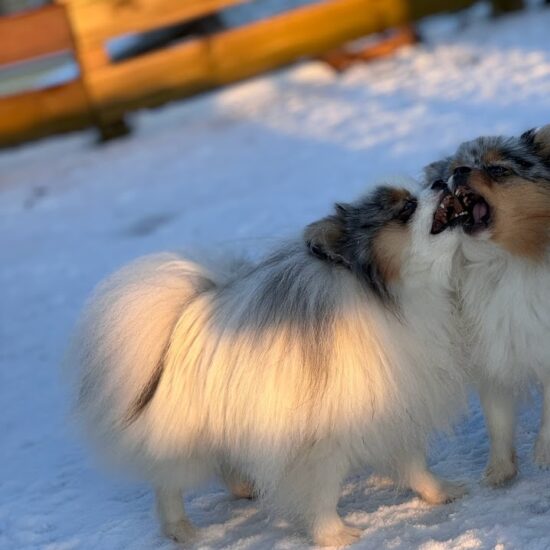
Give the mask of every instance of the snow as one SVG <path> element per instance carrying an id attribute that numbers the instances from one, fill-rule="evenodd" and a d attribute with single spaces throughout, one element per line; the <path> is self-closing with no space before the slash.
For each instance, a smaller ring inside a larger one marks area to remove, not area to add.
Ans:
<path id="1" fill-rule="evenodd" d="M 394 174 L 419 174 L 422 165 L 450 152 L 460 141 L 485 133 L 515 133 L 550 121 L 550 8 L 511 16 L 490 23 L 480 17 L 466 25 L 440 19 L 425 27 L 426 44 L 404 50 L 391 59 L 355 67 L 339 77 L 323 64 L 310 62 L 221 91 L 134 117 L 135 132 L 130 138 L 95 147 L 91 131 L 45 141 L 0 153 L 0 549 L 174 549 L 159 533 L 149 487 L 105 472 L 97 467 L 67 420 L 69 398 L 58 367 L 70 329 L 87 294 L 99 279 L 131 258 L 156 250 L 208 248 L 262 253 L 274 239 L 294 232 L 328 211 L 331 201 L 350 199 L 372 184 Z M 343 489 L 340 510 L 347 521 L 365 530 L 357 549 L 549 549 L 550 473 L 538 470 L 530 460 L 541 406 L 538 398 L 523 409 L 518 430 L 520 477 L 511 487 L 493 491 L 479 483 L 489 448 L 477 398 L 472 397 L 471 414 L 457 425 L 456 435 L 436 440 L 429 459 L 438 474 L 468 482 L 470 495 L 448 506 L 430 507 L 411 494 L 399 492 L 388 482 L 366 472 L 351 478 Z M 213 485 L 186 496 L 189 515 L 204 530 L 199 548 L 308 548 L 307 540 L 290 524 L 271 518 L 253 502 L 232 500 L 221 486 Z"/>

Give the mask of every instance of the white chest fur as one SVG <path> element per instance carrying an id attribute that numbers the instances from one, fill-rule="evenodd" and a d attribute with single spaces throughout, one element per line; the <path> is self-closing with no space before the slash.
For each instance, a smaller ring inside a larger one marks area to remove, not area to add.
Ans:
<path id="1" fill-rule="evenodd" d="M 465 332 L 470 345 L 471 358 L 478 371 L 508 386 L 523 387 L 530 382 L 550 378 L 550 261 L 537 264 L 513 257 L 490 244 L 476 242 L 474 247 L 467 243 L 463 247 L 465 262 L 461 278 L 461 302 Z"/>

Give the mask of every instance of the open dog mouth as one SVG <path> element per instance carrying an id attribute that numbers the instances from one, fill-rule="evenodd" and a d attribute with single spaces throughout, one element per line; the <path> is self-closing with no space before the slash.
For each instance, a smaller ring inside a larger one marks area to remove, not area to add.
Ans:
<path id="1" fill-rule="evenodd" d="M 443 191 L 440 201 L 434 215 L 431 231 L 431 234 L 437 235 L 449 228 L 461 225 L 466 233 L 470 234 L 474 234 L 487 228 L 491 222 L 491 210 L 489 205 L 485 199 L 468 186 L 460 186 L 454 194 L 446 187 Z"/>
<path id="2" fill-rule="evenodd" d="M 431 230 L 431 234 L 436 235 L 446 230 L 446 229 L 466 222 L 470 215 L 467 208 L 462 202 L 461 198 L 451 192 L 447 186 L 442 193 L 441 199 L 434 214 L 434 216 Z"/>
<path id="3" fill-rule="evenodd" d="M 475 234 L 489 227 L 491 220 L 491 208 L 484 198 L 469 187 L 464 186 L 458 188 L 455 194 L 468 213 L 468 216 L 464 218 L 462 224 L 465 232 L 469 234 Z"/>

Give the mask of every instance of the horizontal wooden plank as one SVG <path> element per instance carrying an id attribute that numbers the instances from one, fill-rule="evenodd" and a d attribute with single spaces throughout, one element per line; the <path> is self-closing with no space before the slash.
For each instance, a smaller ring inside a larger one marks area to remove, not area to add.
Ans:
<path id="1" fill-rule="evenodd" d="M 204 41 L 197 40 L 145 56 L 136 58 L 131 61 L 94 70 L 88 77 L 87 84 L 91 100 L 103 119 L 107 121 L 118 119 L 127 111 L 145 107 L 153 107 L 174 99 L 191 95 L 212 87 L 212 76 L 207 46 Z M 127 81 L 127 86 L 122 85 Z"/>
<path id="2" fill-rule="evenodd" d="M 337 0 L 330 2 L 325 2 L 288 12 L 273 18 L 166 49 L 119 64 L 98 68 L 87 75 L 88 83 L 92 98 L 103 111 L 121 112 L 129 103 L 133 106 L 149 106 L 232 82 L 290 62 L 298 57 L 327 50 L 345 41 L 370 32 L 381 30 L 391 24 L 391 20 L 377 16 L 368 20 L 368 25 L 359 17 L 370 0 Z M 395 0 L 383 3 L 383 9 Z M 405 18 L 405 12 L 395 19 Z"/>
<path id="3" fill-rule="evenodd" d="M 42 90 L 29 92 L 22 94 L 0 98 L 0 146 L 13 145 L 24 141 L 41 137 L 51 134 L 81 129 L 93 124 L 93 119 L 81 81 L 74 81 L 70 83 Z"/>
<path id="4" fill-rule="evenodd" d="M 146 107 L 240 80 L 287 64 L 301 57 L 321 54 L 349 40 L 397 26 L 435 11 L 460 8 L 473 4 L 466 0 L 448 0 L 442 3 L 431 0 L 332 0 L 300 8 L 263 21 L 163 50 L 119 64 L 98 68 L 86 76 L 92 99 L 107 116 L 115 118 L 129 108 Z"/>
<path id="5" fill-rule="evenodd" d="M 353 39 L 387 29 L 401 24 L 408 19 L 408 2 L 401 0 L 334 0 L 310 5 L 251 25 L 220 34 L 211 40 L 210 49 L 215 69 L 215 84 L 225 84 L 285 65 L 303 57 L 315 56 Z"/>
<path id="6" fill-rule="evenodd" d="M 0 17 L 0 35 L 1 39 L 0 56 L 0 65 L 18 62 L 45 55 L 57 53 L 72 49 L 71 32 L 65 8 L 60 5 L 50 5 L 38 9 L 4 17 Z"/>
<path id="7" fill-rule="evenodd" d="M 75 40 L 85 43 L 90 42 L 97 43 L 121 35 L 142 32 L 169 25 L 193 19 L 219 11 L 224 8 L 248 0 L 57 0 L 66 4 L 75 33 Z"/>

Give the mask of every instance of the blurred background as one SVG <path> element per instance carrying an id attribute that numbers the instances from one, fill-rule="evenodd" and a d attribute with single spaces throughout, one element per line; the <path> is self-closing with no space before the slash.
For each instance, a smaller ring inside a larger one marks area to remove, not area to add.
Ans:
<path id="1" fill-rule="evenodd" d="M 451 153 L 462 141 L 489 134 L 513 135 L 550 122 L 550 5 L 543 0 L 464 1 L 460 0 L 105 0 L 0 0 L 0 472 L 0 549 L 173 549 L 159 534 L 149 488 L 104 475 L 96 466 L 68 422 L 69 396 L 59 365 L 71 330 L 87 295 L 102 277 L 138 255 L 164 250 L 261 255 L 282 237 L 296 235 L 308 223 L 329 212 L 333 200 L 349 201 L 374 183 L 421 176 L 424 165 Z M 549 549 L 550 475 L 535 468 L 530 459 L 540 404 L 524 409 L 518 432 L 520 480 L 498 493 L 478 485 L 488 453 L 485 429 L 477 401 L 472 397 L 472 414 L 460 423 L 454 436 L 436 440 L 429 460 L 434 470 L 445 477 L 466 480 L 471 490 L 468 499 L 433 509 L 368 472 L 355 477 L 345 486 L 340 509 L 346 520 L 366 530 L 358 549 Z M 232 501 L 221 487 L 215 486 L 188 496 L 189 516 L 205 531 L 200 548 L 306 548 L 308 543 L 283 522 L 273 524 L 255 502 Z"/>

